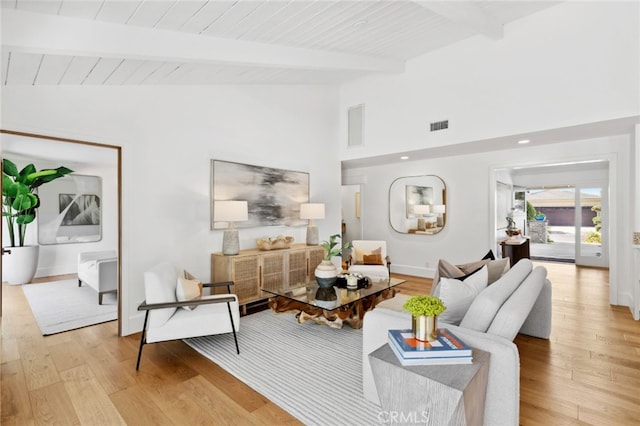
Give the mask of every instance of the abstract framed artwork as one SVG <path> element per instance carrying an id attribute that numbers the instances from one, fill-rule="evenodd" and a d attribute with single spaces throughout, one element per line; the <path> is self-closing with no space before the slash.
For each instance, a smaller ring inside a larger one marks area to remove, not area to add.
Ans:
<path id="1" fill-rule="evenodd" d="M 306 225 L 308 221 L 299 219 L 299 205 L 309 201 L 309 174 L 305 172 L 294 171 L 211 159 L 211 229 L 224 229 L 228 224 L 213 222 L 214 215 L 215 201 L 240 200 L 248 202 L 248 220 L 234 223 L 237 228 L 246 228 L 262 226 L 297 226 Z"/>
<path id="2" fill-rule="evenodd" d="M 60 226 L 88 226 L 100 224 L 100 196 L 93 194 L 59 194 L 59 213 L 65 213 Z"/>
<path id="3" fill-rule="evenodd" d="M 38 244 L 59 244 L 100 241 L 102 237 L 101 232 L 102 208 L 101 204 L 102 190 L 102 181 L 100 177 L 94 176 L 72 174 L 56 180 L 39 188 L 39 195 L 41 199 L 41 206 L 38 210 Z"/>

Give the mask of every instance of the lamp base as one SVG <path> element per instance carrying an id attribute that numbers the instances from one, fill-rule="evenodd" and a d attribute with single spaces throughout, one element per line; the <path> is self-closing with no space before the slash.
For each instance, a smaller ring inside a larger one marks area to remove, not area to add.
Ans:
<path id="1" fill-rule="evenodd" d="M 225 230 L 223 237 L 223 247 L 222 251 L 224 255 L 235 255 L 239 253 L 239 237 L 237 229 L 233 229 L 229 230 Z"/>
<path id="2" fill-rule="evenodd" d="M 313 225 L 309 225 L 307 228 L 306 240 L 306 244 L 309 245 L 319 245 L 319 236 L 318 227 Z"/>

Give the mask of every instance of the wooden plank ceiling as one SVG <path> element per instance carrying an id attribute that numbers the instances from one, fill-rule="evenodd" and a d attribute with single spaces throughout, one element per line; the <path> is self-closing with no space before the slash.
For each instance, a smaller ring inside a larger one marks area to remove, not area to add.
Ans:
<path id="1" fill-rule="evenodd" d="M 319 0 L 264 1 L 146 0 L 2 0 L 1 80 L 3 85 L 95 85 L 256 84 L 337 84 L 372 73 L 402 73 L 406 60 L 478 34 L 496 40 L 503 38 L 503 25 L 558 3 L 539 1 L 479 1 L 457 2 L 382 0 L 375 1 Z"/>

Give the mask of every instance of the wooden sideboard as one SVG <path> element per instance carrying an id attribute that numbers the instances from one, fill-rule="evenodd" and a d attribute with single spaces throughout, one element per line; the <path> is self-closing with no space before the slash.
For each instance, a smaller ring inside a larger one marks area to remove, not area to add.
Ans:
<path id="1" fill-rule="evenodd" d="M 313 280 L 316 266 L 323 260 L 325 253 L 323 248 L 319 246 L 310 246 L 299 244 L 286 249 L 263 251 L 256 249 L 241 250 L 237 255 L 224 255 L 220 253 L 211 253 L 211 277 L 213 282 L 228 281 L 234 281 L 234 286 L 232 288 L 238 297 L 240 305 L 245 309 L 247 304 L 268 298 L 269 296 L 263 294 L 261 289 L 295 288 Z"/>

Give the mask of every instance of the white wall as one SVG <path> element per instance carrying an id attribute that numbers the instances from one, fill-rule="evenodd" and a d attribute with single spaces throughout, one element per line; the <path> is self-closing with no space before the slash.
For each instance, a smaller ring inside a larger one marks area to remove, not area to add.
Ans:
<path id="1" fill-rule="evenodd" d="M 403 75 L 367 77 L 344 85 L 340 93 L 340 157 L 343 161 L 563 128 L 640 115 L 640 4 L 636 2 L 564 2 L 505 26 L 505 37 L 498 41 L 476 36 L 409 61 Z M 394 271 L 429 276 L 440 257 L 462 262 L 485 253 L 494 240 L 495 167 L 519 162 L 546 163 L 562 158 L 573 159 L 602 155 L 616 165 L 610 173 L 612 217 L 611 226 L 611 303 L 629 306 L 640 305 L 640 290 L 633 290 L 631 283 L 631 250 L 628 243 L 632 222 L 627 213 L 637 205 L 638 194 L 630 187 L 631 171 L 639 166 L 631 161 L 629 135 L 621 139 L 613 137 L 595 142 L 580 142 L 437 159 L 346 170 L 347 177 L 356 182 L 368 179 L 362 191 L 364 238 L 388 239 Z M 440 234 L 428 237 L 396 234 L 389 228 L 386 193 L 393 178 L 416 174 L 439 174 L 447 185 L 447 226 Z M 347 148 L 347 108 L 364 103 L 366 112 L 363 147 Z M 449 130 L 430 133 L 429 122 L 449 119 Z"/>
<path id="2" fill-rule="evenodd" d="M 345 227 L 346 231 L 343 235 L 344 241 L 361 240 L 362 228 L 361 219 L 356 214 L 356 197 L 360 198 L 360 185 L 343 185 L 341 190 L 342 198 L 341 204 L 342 206 L 342 214 L 341 212 L 342 221 Z"/>
<path id="3" fill-rule="evenodd" d="M 492 138 L 640 115 L 640 65 L 639 2 L 563 2 L 505 26 L 505 38 L 495 41 L 482 36 L 476 36 L 409 61 L 406 72 L 401 75 L 364 78 L 342 86 L 341 93 L 341 159 L 346 160 Z M 347 148 L 346 133 L 348 107 L 359 104 L 365 104 L 364 146 Z M 449 118 L 449 130 L 429 133 L 429 123 Z"/>
<path id="4" fill-rule="evenodd" d="M 588 170 L 576 170 L 570 167 L 566 167 L 566 170 L 551 169 L 547 167 L 535 169 L 530 169 L 525 173 L 519 173 L 512 178 L 514 185 L 528 187 L 539 188 L 543 186 L 562 185 L 585 185 L 595 181 L 607 183 L 609 174 L 608 166 L 598 165 Z"/>
<path id="5" fill-rule="evenodd" d="M 318 221 L 321 238 L 340 231 L 340 167 L 337 144 L 337 122 L 338 98 L 337 89 L 320 86 L 286 86 L 136 87 L 2 87 L 2 128 L 122 146 L 123 189 L 122 204 L 123 221 L 122 272 L 123 333 L 128 334 L 141 330 L 142 318 L 135 308 L 144 299 L 143 272 L 158 262 L 168 259 L 177 267 L 185 268 L 205 280 L 210 279 L 210 253 L 221 250 L 223 231 L 211 231 L 209 202 L 210 160 L 217 159 L 301 171 L 310 172 L 310 194 L 312 201 L 326 202 L 326 219 Z M 255 238 L 282 234 L 293 235 L 299 243 L 305 240 L 305 228 L 268 228 L 240 229 L 240 249 L 255 247 Z"/>
<path id="6" fill-rule="evenodd" d="M 633 287 L 630 283 L 632 258 L 630 246 L 628 242 L 631 230 L 628 212 L 631 207 L 631 180 L 630 137 L 626 135 L 614 137 L 577 141 L 539 147 L 521 147 L 513 149 L 473 155 L 464 155 L 420 161 L 403 162 L 372 167 L 348 169 L 344 173 L 348 176 L 364 177 L 367 183 L 362 185 L 363 208 L 362 219 L 365 239 L 382 239 L 387 241 L 393 272 L 429 277 L 433 276 L 438 259 L 443 258 L 455 263 L 464 263 L 481 257 L 494 245 L 495 213 L 495 170 L 517 165 L 526 166 L 556 162 L 602 158 L 610 160 L 611 168 L 610 180 L 612 212 L 611 227 L 611 280 L 617 284 L 616 292 L 611 295 L 611 303 L 633 307 Z M 393 180 L 399 177 L 431 173 L 442 178 L 447 186 L 447 222 L 443 231 L 433 236 L 396 233 L 388 224 L 388 190 Z"/>

